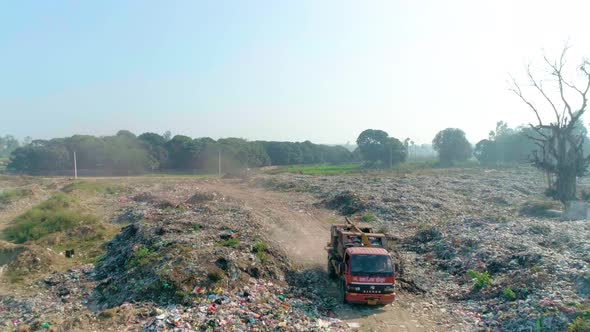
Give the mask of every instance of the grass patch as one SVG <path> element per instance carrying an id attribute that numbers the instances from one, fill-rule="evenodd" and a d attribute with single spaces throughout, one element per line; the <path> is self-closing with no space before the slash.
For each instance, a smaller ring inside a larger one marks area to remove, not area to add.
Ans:
<path id="1" fill-rule="evenodd" d="M 318 176 L 323 175 L 338 175 L 355 173 L 359 173 L 363 171 L 361 164 L 343 164 L 341 165 L 298 165 L 278 167 L 274 169 L 265 172 L 269 174 L 290 173 L 308 175 L 314 175 Z"/>
<path id="2" fill-rule="evenodd" d="M 468 271 L 468 275 L 473 281 L 474 279 L 474 284 L 473 288 L 476 292 L 477 291 L 481 290 L 491 285 L 492 284 L 492 280 L 491 276 L 488 271 L 482 272 L 478 272 L 474 270 L 470 270 Z"/>
<path id="3" fill-rule="evenodd" d="M 16 190 L 12 190 L 1 192 L 0 195 L 0 206 L 5 205 L 6 205 L 12 202 L 28 196 L 32 195 L 32 192 L 30 190 L 22 189 L 14 189 Z"/>
<path id="4" fill-rule="evenodd" d="M 240 240 L 236 238 L 232 238 L 225 241 L 220 242 L 221 245 L 225 247 L 234 247 L 240 243 Z"/>
<path id="5" fill-rule="evenodd" d="M 101 193 L 105 194 L 114 195 L 122 192 L 124 188 L 122 186 L 116 185 L 95 181 L 78 181 L 70 184 L 62 188 L 62 192 L 70 193 L 74 191 L 79 191 L 97 193 Z"/>
<path id="6" fill-rule="evenodd" d="M 46 201 L 38 205 L 16 218 L 3 232 L 3 236 L 6 240 L 17 243 L 23 243 L 32 240 L 36 240 L 53 233 L 69 230 L 83 224 L 97 224 L 99 220 L 96 216 L 81 213 L 72 209 L 74 202 L 71 197 L 64 194 L 57 194 Z"/>
<path id="7" fill-rule="evenodd" d="M 262 252 L 256 252 L 255 256 L 259 259 L 261 263 L 265 263 L 268 259 L 268 258 L 266 254 L 267 253 L 260 251 Z"/>
<path id="8" fill-rule="evenodd" d="M 156 260 L 158 256 L 156 252 L 151 250 L 146 247 L 142 247 L 135 251 L 134 253 L 127 262 L 127 266 L 131 268 L 132 267 L 143 267 Z"/>
<path id="9" fill-rule="evenodd" d="M 366 223 L 370 223 L 376 221 L 377 219 L 377 217 L 372 213 L 366 213 L 361 217 L 361 221 Z"/>

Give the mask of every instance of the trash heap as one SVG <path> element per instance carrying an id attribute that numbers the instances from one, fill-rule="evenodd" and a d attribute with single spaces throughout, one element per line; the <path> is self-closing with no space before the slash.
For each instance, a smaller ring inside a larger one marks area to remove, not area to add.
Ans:
<path id="1" fill-rule="evenodd" d="M 378 228 L 392 234 L 402 261 L 402 287 L 409 287 L 435 299 L 447 299 L 443 309 L 481 330 L 520 331 L 524 330 L 563 331 L 576 319 L 590 319 L 590 221 L 561 221 L 558 217 L 559 211 L 542 212 L 535 216 L 527 212 L 540 201 L 545 201 L 543 176 L 529 167 L 497 170 L 436 170 L 426 173 L 399 174 L 391 177 L 378 177 L 371 175 L 318 177 L 286 174 L 271 177 L 263 175 L 251 180 L 256 184 L 282 191 L 312 192 L 324 206 L 336 210 L 343 214 L 361 217 L 366 214 L 373 214 L 378 218 L 374 222 Z"/>
<path id="2" fill-rule="evenodd" d="M 296 295 L 288 289 L 268 281 L 262 281 L 251 278 L 247 285 L 243 286 L 240 291 L 228 292 L 220 287 L 208 290 L 203 288 L 198 288 L 194 291 L 197 295 L 191 306 L 183 306 L 173 305 L 156 311 L 157 315 L 147 322 L 144 331 L 189 331 L 197 327 L 202 330 L 221 331 L 264 331 L 269 330 L 292 331 L 335 331 L 344 330 L 346 326 L 337 319 L 333 318 L 323 318 L 314 303 L 308 298 Z"/>
<path id="3" fill-rule="evenodd" d="M 140 193 L 129 198 L 134 203 L 121 213 L 132 221 L 113 240 L 105 244 L 106 254 L 98 261 L 94 272 L 97 285 L 91 299 L 91 305 L 104 313 L 123 305 L 150 309 L 151 316 L 142 323 L 146 331 L 232 330 L 239 331 L 262 331 L 273 329 L 288 331 L 340 330 L 345 327 L 339 320 L 325 316 L 326 310 L 319 298 L 293 284 L 288 275 L 294 270 L 282 249 L 274 247 L 266 241 L 266 235 L 249 210 L 245 209 L 241 203 L 216 193 L 177 193 L 172 197 L 162 198 L 150 193 Z"/>

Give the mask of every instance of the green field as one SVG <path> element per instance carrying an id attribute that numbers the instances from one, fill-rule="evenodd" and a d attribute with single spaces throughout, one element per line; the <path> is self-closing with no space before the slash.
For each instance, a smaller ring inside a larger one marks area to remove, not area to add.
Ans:
<path id="1" fill-rule="evenodd" d="M 344 164 L 340 165 L 304 165 L 284 166 L 278 167 L 265 172 L 271 174 L 287 173 L 291 173 L 307 175 L 335 175 L 355 173 L 359 173 L 363 171 L 361 164 Z"/>
<path id="2" fill-rule="evenodd" d="M 289 173 L 307 175 L 337 175 L 374 172 L 382 173 L 385 172 L 391 172 L 402 173 L 422 170 L 452 168 L 472 168 L 481 166 L 475 161 L 468 161 L 455 164 L 451 166 L 442 165 L 436 160 L 422 160 L 418 161 L 409 161 L 395 165 L 392 169 L 366 168 L 360 163 L 335 165 L 303 165 L 281 166 L 265 171 L 266 174 L 271 174 Z"/>

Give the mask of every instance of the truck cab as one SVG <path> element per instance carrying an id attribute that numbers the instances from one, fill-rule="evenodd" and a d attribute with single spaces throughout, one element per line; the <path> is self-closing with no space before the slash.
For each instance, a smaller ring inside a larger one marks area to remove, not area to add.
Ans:
<path id="1" fill-rule="evenodd" d="M 380 248 L 354 247 L 346 249 L 341 273 L 340 290 L 343 302 L 356 303 L 379 304 L 387 304 L 395 301 L 395 269 L 392 259 L 387 250 Z"/>

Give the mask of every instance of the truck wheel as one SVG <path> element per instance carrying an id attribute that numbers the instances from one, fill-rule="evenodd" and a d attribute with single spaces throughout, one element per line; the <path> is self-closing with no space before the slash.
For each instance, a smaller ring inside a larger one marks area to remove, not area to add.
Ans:
<path id="1" fill-rule="evenodd" d="M 328 260 L 327 269 L 329 277 L 330 278 L 334 279 L 336 276 L 336 272 L 333 264 L 331 260 Z"/>
<path id="2" fill-rule="evenodd" d="M 340 301 L 342 304 L 346 304 L 348 303 L 346 299 L 346 290 L 345 281 L 342 279 L 340 283 L 339 292 L 340 297 Z"/>

